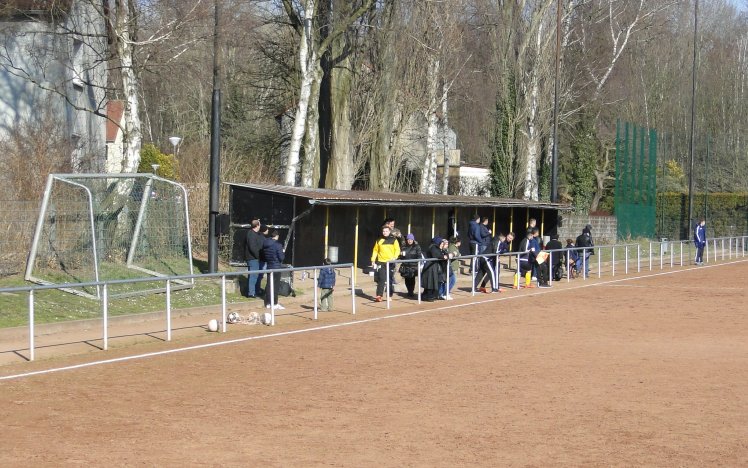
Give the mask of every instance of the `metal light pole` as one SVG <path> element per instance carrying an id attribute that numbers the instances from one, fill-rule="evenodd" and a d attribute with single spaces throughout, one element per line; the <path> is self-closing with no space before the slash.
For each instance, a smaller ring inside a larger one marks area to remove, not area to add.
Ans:
<path id="1" fill-rule="evenodd" d="M 208 271 L 214 273 L 218 271 L 218 247 L 217 218 L 219 211 L 219 189 L 220 167 L 220 124 L 221 118 L 220 53 L 220 0 L 214 0 L 215 23 L 214 30 L 213 90 L 212 97 L 211 130 L 210 174 L 209 191 L 209 221 L 208 244 Z"/>
<path id="2" fill-rule="evenodd" d="M 691 117 L 690 139 L 689 146 L 689 188 L 688 211 L 688 225 L 686 229 L 686 236 L 687 238 L 693 226 L 693 212 L 694 190 L 694 144 L 695 122 L 696 94 L 697 53 L 698 43 L 697 33 L 698 31 L 698 13 L 699 1 L 695 0 L 694 19 L 693 63 L 692 68 L 692 94 Z"/>
<path id="3" fill-rule="evenodd" d="M 554 98 L 553 125 L 553 137 L 552 160 L 551 186 L 550 201 L 554 203 L 558 202 L 558 105 L 559 83 L 560 61 L 561 31 L 561 22 L 562 0 L 558 0 L 557 5 L 557 19 L 555 69 Z"/>

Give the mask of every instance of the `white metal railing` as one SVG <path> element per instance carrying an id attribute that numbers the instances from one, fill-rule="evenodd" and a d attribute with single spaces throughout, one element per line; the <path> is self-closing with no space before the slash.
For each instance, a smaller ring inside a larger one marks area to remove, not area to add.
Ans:
<path id="1" fill-rule="evenodd" d="M 29 360 L 35 360 L 35 302 L 36 292 L 46 290 L 61 290 L 73 288 L 95 287 L 101 290 L 102 333 L 103 349 L 108 349 L 109 308 L 109 286 L 114 285 L 147 282 L 165 282 L 165 300 L 166 338 L 169 342 L 172 337 L 172 283 L 177 281 L 214 278 L 221 280 L 221 331 L 225 333 L 227 322 L 226 279 L 248 274 L 243 271 L 116 280 L 0 288 L 0 293 L 28 293 Z M 580 248 L 576 247 L 545 251 L 551 253 L 561 253 L 567 257 L 566 278 L 570 282 L 569 269 L 573 267 L 568 260 L 568 253 L 573 250 L 582 253 L 582 272 L 586 271 L 589 261 L 586 252 L 591 250 L 597 257 L 597 277 L 602 277 L 604 266 L 609 266 L 611 276 L 616 276 L 616 263 L 623 262 L 624 275 L 629 273 L 629 266 L 633 259 L 631 253 L 636 246 L 636 271 L 641 272 L 643 258 L 641 245 L 629 243 Z M 450 259 L 433 259 L 393 260 L 385 264 L 385 274 L 387 301 L 387 308 L 390 309 L 390 265 L 416 262 L 420 265 L 417 271 L 418 303 L 421 304 L 421 267 L 427 263 L 437 261 L 447 262 L 450 270 L 452 260 L 469 260 L 473 266 L 471 277 L 471 295 L 475 296 L 475 263 L 478 258 L 483 257 L 494 261 L 492 284 L 499 287 L 500 257 L 516 258 L 517 286 L 522 282 L 518 275 L 521 256 L 528 252 L 512 252 L 503 254 L 489 253 L 460 256 Z M 654 269 L 657 259 L 652 252 L 659 250 L 660 270 L 669 262 L 670 267 L 691 265 L 695 251 L 692 241 L 650 241 L 647 256 L 649 270 Z M 314 319 L 318 319 L 317 286 L 318 270 L 323 268 L 350 269 L 350 282 L 352 314 L 356 314 L 355 281 L 355 268 L 353 264 L 338 264 L 304 267 L 258 270 L 255 274 L 267 274 L 271 300 L 270 305 L 271 325 L 275 325 L 276 304 L 273 299 L 276 285 L 273 273 L 277 273 L 314 270 Z M 722 260 L 746 257 L 746 236 L 709 239 L 705 251 L 705 263 L 712 263 Z M 602 262 L 603 253 L 610 248 L 610 261 Z M 549 258 L 549 281 L 553 282 L 553 266 Z M 616 260 L 616 249 L 623 250 L 623 260 Z M 446 293 L 450 294 L 448 284 L 450 271 L 448 269 Z M 585 281 L 588 276 L 583 274 Z M 686 254 L 690 260 L 686 261 Z"/>
<path id="2" fill-rule="evenodd" d="M 589 247 L 577 247 L 547 250 L 543 251 L 553 254 L 558 253 L 566 257 L 566 282 L 570 282 L 571 277 L 570 270 L 577 267 L 568 261 L 570 251 L 578 252 L 581 263 L 582 278 L 586 280 L 590 259 L 593 255 L 597 257 L 597 277 L 601 279 L 605 270 L 615 277 L 617 264 L 622 262 L 623 274 L 629 274 L 631 265 L 635 259 L 636 273 L 642 272 L 642 245 L 638 243 L 623 243 Z M 418 286 L 417 302 L 421 304 L 421 269 L 427 262 L 447 262 L 448 268 L 446 280 L 448 286 L 452 260 L 471 260 L 471 295 L 475 296 L 475 261 L 481 257 L 494 259 L 494 263 L 492 284 L 499 285 L 499 258 L 503 256 L 510 258 L 516 257 L 517 265 L 514 274 L 518 276 L 520 257 L 528 252 L 513 252 L 502 254 L 488 253 L 460 256 L 446 260 L 442 258 L 429 258 L 405 260 L 391 260 L 385 264 L 385 272 L 387 303 L 387 309 L 391 308 L 390 289 L 390 264 L 418 263 L 417 288 Z M 648 250 L 649 270 L 652 270 L 653 260 L 652 251 L 659 246 L 660 269 L 664 268 L 667 259 L 672 267 L 693 264 L 695 252 L 693 242 L 689 240 L 681 241 L 650 241 Z M 718 238 L 710 240 L 714 247 L 711 251 L 708 244 L 705 250 L 705 263 L 709 262 L 711 252 L 712 263 L 721 255 L 721 260 L 736 258 L 746 256 L 746 240 L 748 236 Z M 554 264 L 549 256 L 548 265 L 549 282 L 553 284 Z M 610 260 L 603 263 L 603 255 L 610 250 Z M 672 245 L 677 245 L 678 257 L 677 263 Z M 624 255 L 617 260 L 616 249 Z M 515 278 L 518 286 L 521 278 Z M 633 253 L 634 249 L 637 255 L 634 260 Z M 692 259 L 687 262 L 685 255 Z M 662 248 L 662 244 L 667 244 L 666 248 Z M 719 244 L 721 249 L 716 249 Z"/>
<path id="3" fill-rule="evenodd" d="M 95 287 L 101 291 L 102 335 L 103 349 L 108 350 L 109 312 L 109 286 L 114 285 L 148 282 L 165 282 L 166 328 L 166 340 L 171 342 L 172 334 L 172 283 L 177 281 L 203 279 L 220 278 L 221 284 L 221 332 L 226 332 L 227 318 L 226 279 L 246 275 L 248 271 L 241 271 L 203 274 L 177 275 L 173 276 L 86 282 L 49 285 L 40 285 L 0 288 L 0 293 L 28 293 L 29 360 L 33 361 L 35 357 L 35 293 L 44 290 L 64 290 L 75 288 Z M 270 310 L 271 318 L 270 325 L 275 325 L 275 318 L 277 306 L 274 300 L 275 282 L 273 273 L 277 273 L 314 270 L 314 320 L 318 319 L 317 286 L 317 271 L 324 268 L 343 269 L 350 269 L 350 283 L 352 314 L 356 314 L 355 287 L 355 269 L 353 264 L 342 264 L 258 270 L 255 274 L 268 274 L 268 286 L 270 290 Z"/>

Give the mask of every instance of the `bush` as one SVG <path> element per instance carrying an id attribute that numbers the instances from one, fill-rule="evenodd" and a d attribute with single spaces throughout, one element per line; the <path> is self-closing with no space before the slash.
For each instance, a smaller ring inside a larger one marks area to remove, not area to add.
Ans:
<path id="1" fill-rule="evenodd" d="M 141 150 L 141 156 L 138 168 L 138 173 L 152 173 L 153 169 L 152 165 L 158 164 L 159 166 L 155 174 L 166 179 L 178 180 L 179 176 L 178 163 L 174 155 L 170 154 L 164 154 L 152 144 L 144 144 Z"/>

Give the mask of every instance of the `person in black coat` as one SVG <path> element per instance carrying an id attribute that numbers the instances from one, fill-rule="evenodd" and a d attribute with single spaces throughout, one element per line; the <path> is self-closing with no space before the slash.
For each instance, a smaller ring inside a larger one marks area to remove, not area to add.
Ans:
<path id="1" fill-rule="evenodd" d="M 576 238 L 576 246 L 579 254 L 579 258 L 577 262 L 577 271 L 582 272 L 582 267 L 584 264 L 584 269 L 583 273 L 585 277 L 589 277 L 590 263 L 590 256 L 595 254 L 592 248 L 594 245 L 591 234 L 592 225 L 587 224 L 580 235 Z"/>
<path id="2" fill-rule="evenodd" d="M 437 236 L 432 241 L 427 252 L 427 258 L 439 259 L 444 261 L 431 261 L 427 262 L 422 272 L 421 279 L 421 285 L 424 289 L 423 295 L 423 299 L 429 301 L 433 300 L 437 298 L 440 285 L 446 281 L 446 263 L 449 257 L 447 250 L 447 243 L 441 237 Z"/>
<path id="3" fill-rule="evenodd" d="M 409 297 L 413 297 L 414 293 L 416 280 L 418 273 L 419 264 L 416 262 L 410 262 L 408 263 L 401 263 L 399 271 L 405 282 Z M 422 249 L 415 239 L 415 237 L 412 233 L 407 235 L 405 242 L 400 254 L 400 259 L 405 260 L 413 260 L 423 258 Z"/>
<path id="4" fill-rule="evenodd" d="M 270 233 L 270 237 L 266 238 L 263 244 L 262 253 L 262 257 L 266 263 L 268 269 L 278 269 L 283 268 L 283 263 L 285 255 L 282 244 L 278 241 L 279 237 L 278 231 L 274 230 Z M 278 294 L 281 277 L 281 272 L 273 272 L 273 294 L 271 299 L 270 290 L 270 274 L 268 274 L 268 278 L 265 290 L 265 304 L 266 308 L 270 308 L 272 303 L 279 309 L 284 309 L 278 302 Z"/>
<path id="5" fill-rule="evenodd" d="M 260 271 L 260 258 L 261 252 L 265 238 L 260 232 L 260 222 L 257 218 L 251 221 L 250 228 L 247 234 L 245 242 L 245 258 L 247 261 L 248 271 L 250 272 L 248 276 L 247 297 L 252 298 L 261 295 L 261 283 L 262 275 L 255 272 Z"/>
<path id="6" fill-rule="evenodd" d="M 550 262 L 552 274 L 555 281 L 561 280 L 564 268 L 564 257 L 563 252 L 550 252 Z M 563 246 L 559 240 L 558 235 L 556 234 L 551 235 L 551 239 L 546 246 L 546 250 L 550 251 L 563 249 Z"/>

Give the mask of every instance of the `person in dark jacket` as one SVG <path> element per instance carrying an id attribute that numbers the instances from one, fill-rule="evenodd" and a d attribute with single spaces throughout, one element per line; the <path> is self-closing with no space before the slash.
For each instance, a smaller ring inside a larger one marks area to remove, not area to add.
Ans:
<path id="1" fill-rule="evenodd" d="M 570 279 L 575 278 L 577 273 L 577 264 L 579 257 L 579 255 L 575 247 L 573 239 L 566 239 L 566 257 L 567 273 Z"/>
<path id="2" fill-rule="evenodd" d="M 478 246 L 481 244 L 482 240 L 480 225 L 480 216 L 476 213 L 473 218 L 469 223 L 468 232 L 468 236 L 470 251 L 470 255 L 475 255 L 480 252 L 478 252 Z"/>
<path id="3" fill-rule="evenodd" d="M 590 268 L 590 258 L 594 253 L 592 247 L 594 246 L 591 235 L 591 225 L 588 224 L 583 230 L 576 240 L 576 245 L 579 255 L 577 262 L 577 271 L 582 272 L 582 267 L 584 264 L 584 277 L 588 277 Z"/>
<path id="4" fill-rule="evenodd" d="M 528 273 L 532 272 L 535 263 L 536 252 L 532 242 L 533 236 L 533 230 L 527 230 L 525 238 L 520 243 L 519 248 L 519 252 L 524 252 L 519 257 L 519 263 L 518 267 L 519 273 L 518 285 L 522 282 L 522 278 L 527 276 Z M 528 277 L 525 283 L 525 287 L 532 287 Z"/>
<path id="5" fill-rule="evenodd" d="M 250 229 L 247 233 L 245 241 L 245 256 L 247 263 L 249 273 L 247 287 L 247 298 L 254 298 L 261 295 L 261 285 L 262 275 L 255 272 L 260 271 L 260 257 L 265 237 L 260 234 L 260 221 L 257 219 L 253 219 L 250 225 Z"/>
<path id="6" fill-rule="evenodd" d="M 703 252 L 706 245 L 706 236 L 705 225 L 706 221 L 702 218 L 695 228 L 694 233 L 694 241 L 697 251 L 695 259 L 695 264 L 699 266 L 703 264 Z"/>
<path id="7" fill-rule="evenodd" d="M 320 269 L 318 280 L 318 285 L 320 289 L 320 311 L 331 311 L 333 308 L 333 293 L 336 282 L 336 275 L 334 269 L 330 267 Z M 323 262 L 324 266 L 333 264 L 329 258 L 325 258 Z"/>
<path id="8" fill-rule="evenodd" d="M 278 241 L 279 237 L 278 231 L 273 230 L 268 238 L 265 239 L 262 250 L 262 257 L 266 263 L 267 269 L 278 269 L 283 268 L 283 263 L 285 255 L 282 244 Z M 285 309 L 278 302 L 278 294 L 281 277 L 281 272 L 273 272 L 273 294 L 271 299 L 270 288 L 270 273 L 268 276 L 265 292 L 265 304 L 266 308 L 270 308 L 273 303 L 277 309 Z"/>
<path id="9" fill-rule="evenodd" d="M 487 217 L 483 217 L 480 225 L 479 226 L 480 236 L 480 240 L 478 249 L 478 253 L 482 253 L 487 251 L 490 247 L 491 242 L 492 238 L 492 231 L 488 227 L 489 220 Z"/>
<path id="10" fill-rule="evenodd" d="M 427 252 L 427 258 L 439 259 L 444 261 L 430 261 L 425 264 L 421 277 L 421 285 L 424 289 L 423 294 L 423 300 L 432 301 L 437 298 L 440 285 L 446 281 L 446 262 L 449 257 L 447 250 L 447 244 L 441 237 L 437 236 L 432 241 Z"/>
<path id="11" fill-rule="evenodd" d="M 551 266 L 552 274 L 554 281 L 560 281 L 563 275 L 564 265 L 564 259 L 563 252 L 559 251 L 564 248 L 559 239 L 557 234 L 551 235 L 551 239 L 545 247 L 548 251 L 560 250 L 556 252 L 550 252 L 550 261 L 549 265 Z"/>
<path id="12" fill-rule="evenodd" d="M 408 293 L 408 297 L 413 297 L 414 295 L 416 280 L 418 273 L 419 264 L 416 262 L 409 262 L 400 264 L 400 273 L 404 280 Z M 405 260 L 413 260 L 423 258 L 422 250 L 419 244 L 416 242 L 414 234 L 411 233 L 407 235 L 402 251 L 401 249 L 400 259 Z"/>

